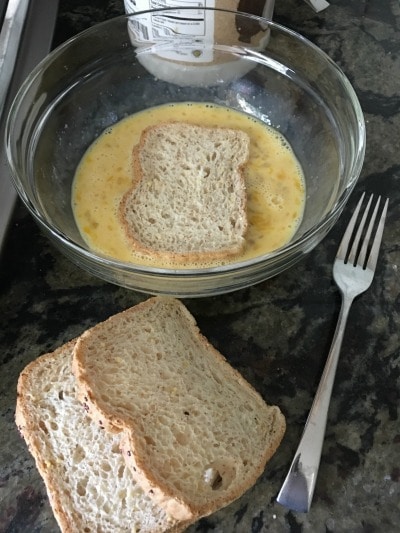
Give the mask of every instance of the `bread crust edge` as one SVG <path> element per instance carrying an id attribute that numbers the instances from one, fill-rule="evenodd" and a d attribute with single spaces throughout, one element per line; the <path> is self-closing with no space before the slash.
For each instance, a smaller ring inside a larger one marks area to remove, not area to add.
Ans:
<path id="1" fill-rule="evenodd" d="M 28 383 L 31 371 L 37 366 L 42 364 L 44 360 L 50 360 L 57 356 L 60 352 L 72 351 L 77 339 L 73 339 L 51 352 L 46 353 L 29 363 L 22 371 L 19 376 L 17 384 L 17 397 L 15 413 L 15 422 L 21 436 L 24 440 L 35 462 L 36 467 L 44 483 L 51 508 L 58 524 L 63 533 L 75 533 L 76 529 L 75 525 L 64 511 L 62 503 L 60 499 L 57 480 L 53 475 L 51 469 L 40 456 L 40 447 L 38 444 L 38 440 L 35 436 L 35 424 L 31 421 L 29 410 L 25 403 L 25 390 L 29 390 Z"/>

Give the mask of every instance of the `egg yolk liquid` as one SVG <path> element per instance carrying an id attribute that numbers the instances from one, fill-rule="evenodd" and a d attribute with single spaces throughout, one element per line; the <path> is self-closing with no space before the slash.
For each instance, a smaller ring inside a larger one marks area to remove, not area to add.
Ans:
<path id="1" fill-rule="evenodd" d="M 188 102 L 158 106 L 133 114 L 105 130 L 85 153 L 77 169 L 72 188 L 72 206 L 76 222 L 83 238 L 90 248 L 114 259 L 137 264 L 162 268 L 204 268 L 251 259 L 266 254 L 283 246 L 292 238 L 302 218 L 305 200 L 305 185 L 301 168 L 291 148 L 283 136 L 274 129 L 255 118 L 238 111 L 213 104 Z M 241 254 L 230 259 L 174 265 L 172 261 L 160 263 L 141 255 L 133 249 L 126 236 L 118 214 L 120 200 L 132 184 L 132 149 L 138 144 L 142 131 L 149 126 L 169 121 L 176 121 L 210 127 L 228 127 L 242 130 L 250 136 L 250 150 L 249 159 L 244 169 L 247 194 L 247 208 L 248 226 L 245 249 Z"/>

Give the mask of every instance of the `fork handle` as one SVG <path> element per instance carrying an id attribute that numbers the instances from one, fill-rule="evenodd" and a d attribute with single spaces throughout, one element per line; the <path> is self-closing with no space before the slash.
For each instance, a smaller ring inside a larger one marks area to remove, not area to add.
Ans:
<path id="1" fill-rule="evenodd" d="M 288 473 L 277 498 L 277 502 L 294 511 L 303 512 L 308 512 L 310 508 L 314 491 L 322 450 L 329 407 L 341 346 L 349 312 L 354 297 L 342 295 L 342 304 L 332 343 L 316 394 L 308 416 L 300 442 Z"/>

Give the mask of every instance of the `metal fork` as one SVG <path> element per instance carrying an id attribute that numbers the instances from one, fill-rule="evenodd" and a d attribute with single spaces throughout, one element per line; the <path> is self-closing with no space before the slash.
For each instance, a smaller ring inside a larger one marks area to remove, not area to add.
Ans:
<path id="1" fill-rule="evenodd" d="M 330 351 L 327 360 L 301 439 L 288 473 L 277 498 L 278 503 L 294 511 L 301 512 L 309 512 L 314 491 L 321 455 L 331 395 L 344 332 L 350 308 L 354 298 L 368 289 L 372 282 L 374 275 L 385 222 L 388 205 L 388 198 L 385 202 L 371 246 L 370 242 L 381 198 L 377 200 L 368 226 L 364 235 L 364 229 L 373 198 L 372 194 L 356 231 L 356 223 L 364 198 L 365 192 L 361 198 L 347 227 L 336 256 L 333 268 L 333 277 L 342 294 L 342 304 Z"/>

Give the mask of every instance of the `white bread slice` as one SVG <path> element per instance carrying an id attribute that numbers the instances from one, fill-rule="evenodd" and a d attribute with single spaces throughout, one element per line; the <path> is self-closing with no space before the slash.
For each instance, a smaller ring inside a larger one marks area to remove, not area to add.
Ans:
<path id="1" fill-rule="evenodd" d="M 71 371 L 72 351 L 75 343 L 71 341 L 54 352 L 40 357 L 25 368 L 19 377 L 16 416 L 16 423 L 30 450 L 46 486 L 53 511 L 61 530 L 68 533 L 85 532 L 102 533 L 135 532 L 146 533 L 182 531 L 186 528 L 169 517 L 147 497 L 132 478 L 119 449 L 119 438 L 104 431 L 87 416 L 75 393 L 75 380 Z"/>
<path id="2" fill-rule="evenodd" d="M 211 513 L 235 500 L 254 484 L 281 441 L 285 430 L 285 419 L 278 407 L 266 405 L 262 398 L 207 340 L 199 331 L 193 317 L 180 301 L 169 297 L 155 297 L 114 316 L 84 333 L 78 340 L 74 350 L 73 371 L 77 379 L 80 397 L 90 415 L 109 431 L 121 431 L 121 443 L 125 458 L 136 480 L 168 514 L 180 520 L 197 518 Z"/>
<path id="3" fill-rule="evenodd" d="M 229 257 L 239 253 L 245 245 L 245 233 L 248 225 L 246 210 L 247 201 L 243 168 L 249 157 L 249 136 L 241 130 L 222 128 L 212 128 L 177 122 L 149 126 L 142 134 L 139 145 L 133 150 L 133 185 L 120 202 L 119 215 L 127 235 L 136 250 L 158 259 L 171 260 L 180 263 L 186 261 Z"/>

